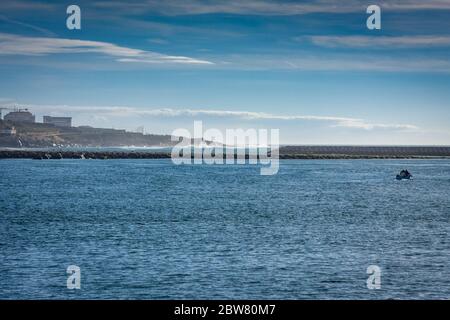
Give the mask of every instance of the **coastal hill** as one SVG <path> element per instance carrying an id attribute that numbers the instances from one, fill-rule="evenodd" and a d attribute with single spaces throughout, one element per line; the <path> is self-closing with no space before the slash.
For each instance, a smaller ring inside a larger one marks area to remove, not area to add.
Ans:
<path id="1" fill-rule="evenodd" d="M 95 128 L 87 126 L 73 127 L 58 127 L 51 124 L 16 122 L 0 120 L 0 147 L 20 147 L 37 148 L 59 146 L 105 147 L 120 146 L 135 146 L 139 147 L 158 146 L 173 146 L 178 142 L 171 142 L 171 135 L 158 135 L 137 133 L 114 129 Z"/>

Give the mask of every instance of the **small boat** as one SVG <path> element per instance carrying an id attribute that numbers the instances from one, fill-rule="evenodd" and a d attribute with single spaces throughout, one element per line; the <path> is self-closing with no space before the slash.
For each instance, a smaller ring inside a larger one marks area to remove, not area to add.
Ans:
<path id="1" fill-rule="evenodd" d="M 408 179 L 408 180 L 412 178 L 412 175 L 410 174 L 408 170 L 402 170 L 398 175 L 397 173 L 396 179 L 399 180 Z"/>

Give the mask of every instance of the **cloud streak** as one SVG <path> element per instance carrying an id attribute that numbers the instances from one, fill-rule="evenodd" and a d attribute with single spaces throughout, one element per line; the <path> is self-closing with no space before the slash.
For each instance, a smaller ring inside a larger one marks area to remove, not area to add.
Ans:
<path id="1" fill-rule="evenodd" d="M 349 117 L 329 116 L 301 115 L 286 115 L 244 111 L 222 110 L 192 109 L 182 109 L 164 108 L 150 109 L 130 107 L 112 106 L 73 106 L 61 105 L 57 106 L 33 105 L 19 105 L 17 106 L 30 108 L 32 110 L 53 115 L 82 114 L 87 114 L 99 117 L 133 117 L 170 118 L 191 118 L 195 119 L 207 117 L 209 118 L 242 120 L 247 121 L 308 121 L 328 123 L 332 127 L 338 127 L 369 130 L 382 129 L 409 131 L 420 130 L 417 126 L 410 124 L 397 124 L 375 123 L 370 122 L 363 119 Z"/>
<path id="2" fill-rule="evenodd" d="M 102 1 L 98 0 L 93 3 L 94 7 L 106 9 L 115 9 L 122 8 L 126 5 L 128 12 L 138 13 L 147 12 L 155 12 L 166 15 L 191 15 L 212 14 L 221 13 L 226 14 L 249 15 L 298 15 L 316 13 L 344 13 L 364 11 L 368 5 L 367 1 L 355 0 L 340 1 L 334 0 L 285 1 L 265 0 L 249 0 L 243 1 L 239 0 L 217 1 L 191 0 L 171 0 L 161 1 L 157 0 L 137 1 L 129 1 L 125 3 L 121 3 L 117 1 Z M 379 1 L 379 5 L 383 8 L 391 10 L 421 10 L 432 9 L 450 10 L 450 2 L 443 0 L 431 0 L 427 1 L 413 0 L 392 0 L 390 1 Z"/>
<path id="3" fill-rule="evenodd" d="M 299 37 L 295 40 L 302 41 L 308 39 L 315 45 L 326 47 L 339 47 L 362 48 L 371 47 L 369 48 L 386 47 L 390 49 L 395 48 L 428 47 L 432 46 L 435 47 L 446 47 L 450 46 L 450 36 L 390 36 L 392 37 L 384 36 L 311 36 L 309 37 Z"/>
<path id="4" fill-rule="evenodd" d="M 13 1 L 1 1 L 0 4 L 0 9 L 2 12 L 9 11 L 35 10 L 43 10 L 48 11 L 53 9 L 55 7 L 51 4 L 38 1 L 29 1 L 15 0 Z"/>
<path id="5" fill-rule="evenodd" d="M 219 62 L 219 58 L 215 59 L 217 67 L 232 69 L 257 70 L 324 71 L 336 71 L 340 72 L 359 71 L 363 72 L 367 71 L 378 72 L 421 72 L 450 73 L 450 62 L 447 58 L 413 57 L 393 56 L 388 54 L 380 55 L 369 53 L 360 54 L 348 53 L 325 52 L 319 55 L 315 55 L 306 51 L 302 51 L 297 56 L 263 55 L 237 55 L 229 57 L 222 57 L 222 60 L 227 62 Z"/>
<path id="6" fill-rule="evenodd" d="M 122 46 L 107 42 L 49 37 L 29 37 L 5 33 L 0 33 L 0 56 L 44 56 L 57 55 L 92 54 L 102 55 L 112 57 L 113 61 L 123 64 L 141 64 L 159 66 L 164 65 L 171 66 L 175 65 L 204 66 L 213 67 L 217 69 L 254 70 L 304 70 L 327 71 L 370 71 L 393 72 L 450 72 L 450 61 L 443 58 L 409 58 L 381 56 L 346 54 L 331 53 L 319 56 L 306 53 L 299 54 L 295 57 L 289 56 L 267 55 L 239 55 L 225 56 L 219 55 L 214 58 L 214 62 L 185 56 L 169 55 Z M 306 36 L 293 39 L 300 41 L 310 41 L 319 46 L 330 47 L 350 47 L 354 48 L 377 47 L 396 48 L 418 46 L 422 47 L 439 46 L 450 46 L 450 37 L 444 36 L 410 36 L 388 37 L 348 36 Z M 98 63 L 85 60 L 90 64 Z M 39 60 L 32 63 L 40 63 Z"/>
<path id="7" fill-rule="evenodd" d="M 7 23 L 16 25 L 20 27 L 22 27 L 36 31 L 47 36 L 55 36 L 55 34 L 49 30 L 35 25 L 23 22 L 17 20 L 11 19 L 5 16 L 0 14 L 0 21 L 3 21 Z"/>
<path id="8" fill-rule="evenodd" d="M 368 7 L 367 1 L 361 0 L 306 0 L 302 1 L 270 0 L 229 0 L 225 1 L 205 0 L 131 0 L 126 2 L 117 0 L 101 0 L 89 1 L 79 0 L 77 4 L 86 7 L 105 10 L 117 10 L 118 14 L 139 14 L 150 12 L 169 16 L 186 15 L 219 14 L 254 15 L 298 15 L 320 13 L 343 13 L 358 12 Z M 382 0 L 377 2 L 382 8 L 392 11 L 423 10 L 450 10 L 450 2 L 446 0 Z M 1 12 L 24 10 L 55 10 L 58 4 L 53 4 L 36 1 L 16 0 L 0 1 L 0 8 Z"/>
<path id="9" fill-rule="evenodd" d="M 42 56 L 54 54 L 71 54 L 90 53 L 101 54 L 113 57 L 119 62 L 133 62 L 163 64 L 181 64 L 204 65 L 209 65 L 213 64 L 212 62 L 188 57 L 166 55 L 154 52 L 120 46 L 106 42 L 84 40 L 42 37 L 28 37 L 10 34 L 0 33 L 0 55 L 14 55 L 37 56 Z"/>

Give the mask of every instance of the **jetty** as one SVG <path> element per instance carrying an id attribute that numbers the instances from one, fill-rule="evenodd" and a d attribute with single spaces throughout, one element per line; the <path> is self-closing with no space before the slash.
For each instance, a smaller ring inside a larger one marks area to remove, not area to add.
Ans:
<path id="1" fill-rule="evenodd" d="M 446 146 L 403 146 L 399 147 L 393 146 L 290 146 L 283 146 L 279 148 L 279 158 L 282 159 L 445 159 L 450 158 L 450 147 Z M 0 159 L 25 159 L 48 160 L 73 159 L 96 159 L 100 160 L 115 159 L 171 159 L 171 153 L 156 150 L 110 151 L 66 151 L 62 150 L 4 149 L 0 149 Z M 244 157 L 248 158 L 248 154 Z"/>

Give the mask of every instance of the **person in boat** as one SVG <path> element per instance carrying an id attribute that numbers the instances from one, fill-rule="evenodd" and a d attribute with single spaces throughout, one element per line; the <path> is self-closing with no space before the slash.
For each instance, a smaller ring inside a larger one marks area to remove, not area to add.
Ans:
<path id="1" fill-rule="evenodd" d="M 398 175 L 402 178 L 411 176 L 410 172 L 407 170 L 401 170 L 400 174 Z"/>

